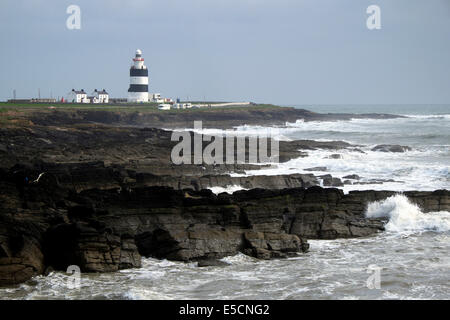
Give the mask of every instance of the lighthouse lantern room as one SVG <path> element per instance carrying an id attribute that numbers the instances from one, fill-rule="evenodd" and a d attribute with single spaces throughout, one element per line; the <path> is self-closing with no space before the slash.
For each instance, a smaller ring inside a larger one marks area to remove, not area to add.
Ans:
<path id="1" fill-rule="evenodd" d="M 142 58 L 142 51 L 138 49 L 133 60 L 134 62 L 130 69 L 130 86 L 128 90 L 128 102 L 148 102 L 148 70 L 144 63 L 144 58 Z"/>

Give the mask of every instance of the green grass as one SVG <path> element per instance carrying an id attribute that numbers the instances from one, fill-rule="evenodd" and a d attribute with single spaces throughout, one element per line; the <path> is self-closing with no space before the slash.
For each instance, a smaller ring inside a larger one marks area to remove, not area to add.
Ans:
<path id="1" fill-rule="evenodd" d="M 208 108 L 208 107 L 185 109 L 157 110 L 158 103 L 135 104 L 131 105 L 122 105 L 118 104 L 114 105 L 110 104 L 80 104 L 58 103 L 50 104 L 52 103 L 32 104 L 23 103 L 21 104 L 4 102 L 0 102 L 0 113 L 9 111 L 20 112 L 28 112 L 57 110 L 61 111 L 88 110 L 99 110 L 119 112 L 153 112 L 176 113 L 214 112 L 220 111 L 225 112 L 232 110 L 264 110 L 282 108 L 278 106 L 266 104 L 261 104 L 245 106 L 236 106 L 214 107 Z"/>
<path id="2" fill-rule="evenodd" d="M 18 104 L 16 103 L 0 102 L 0 126 L 29 125 L 30 114 L 39 113 L 49 113 L 54 111 L 65 112 L 88 111 L 102 111 L 126 113 L 141 113 L 158 115 L 159 114 L 195 114 L 204 115 L 210 113 L 214 114 L 221 113 L 227 113 L 257 111 L 274 111 L 283 108 L 275 105 L 263 104 L 243 106 L 208 107 L 185 109 L 157 110 L 158 103 L 151 103 L 131 105 L 109 104 L 104 105 L 56 103 L 52 104 L 48 103 L 37 104 L 29 103 Z"/>
<path id="3" fill-rule="evenodd" d="M 119 111 L 136 111 L 157 110 L 158 103 L 151 103 L 131 105 L 109 104 L 89 104 L 55 103 L 18 103 L 0 102 L 0 108 L 1 112 L 10 111 L 15 111 L 19 112 L 24 111 L 38 111 L 61 110 L 96 110 Z"/>

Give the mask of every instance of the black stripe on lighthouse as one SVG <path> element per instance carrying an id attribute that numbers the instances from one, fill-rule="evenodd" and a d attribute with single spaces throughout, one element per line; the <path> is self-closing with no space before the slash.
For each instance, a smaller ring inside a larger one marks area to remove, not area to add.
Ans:
<path id="1" fill-rule="evenodd" d="M 131 84 L 129 90 L 128 88 L 128 92 L 148 92 L 148 85 L 136 84 Z"/>
<path id="2" fill-rule="evenodd" d="M 144 77 L 148 76 L 148 69 L 137 69 L 131 68 L 130 71 L 130 75 L 131 77 L 142 76 L 146 76 Z"/>

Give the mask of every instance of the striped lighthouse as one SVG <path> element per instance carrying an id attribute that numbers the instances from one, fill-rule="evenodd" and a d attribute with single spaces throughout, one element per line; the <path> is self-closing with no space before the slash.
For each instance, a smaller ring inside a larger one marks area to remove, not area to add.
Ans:
<path id="1" fill-rule="evenodd" d="M 130 86 L 128 90 L 128 102 L 148 102 L 148 69 L 144 64 L 144 60 L 142 57 L 142 51 L 138 49 L 136 52 L 135 58 L 133 60 L 133 64 L 130 69 Z"/>

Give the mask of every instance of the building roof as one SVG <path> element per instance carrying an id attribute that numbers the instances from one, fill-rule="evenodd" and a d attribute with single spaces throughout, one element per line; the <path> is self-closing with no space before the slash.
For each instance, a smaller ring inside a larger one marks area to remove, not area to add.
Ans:
<path id="1" fill-rule="evenodd" d="M 99 94 L 107 94 L 108 96 L 108 92 L 106 92 L 104 88 L 102 91 L 99 91 L 96 89 L 93 91 Z"/>
<path id="2" fill-rule="evenodd" d="M 87 93 L 83 90 L 85 89 L 81 89 L 81 91 L 79 91 L 72 89 L 72 93 L 73 92 L 77 94 L 85 94 Z"/>

